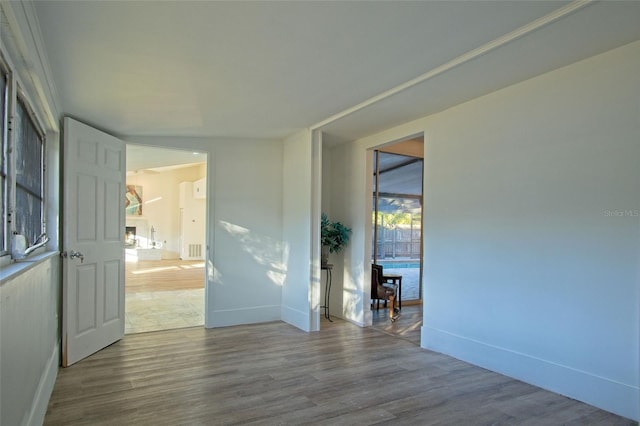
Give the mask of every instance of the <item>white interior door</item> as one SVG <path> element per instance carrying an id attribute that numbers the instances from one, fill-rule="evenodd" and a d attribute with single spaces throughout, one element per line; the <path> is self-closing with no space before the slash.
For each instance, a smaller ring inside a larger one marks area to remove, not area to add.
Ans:
<path id="1" fill-rule="evenodd" d="M 125 313 L 124 304 L 124 253 L 125 215 L 124 201 L 125 187 L 125 142 L 70 118 L 64 118 L 64 133 L 63 170 L 64 175 L 63 218 L 63 340 L 62 362 L 65 367 L 73 364 L 122 338 L 124 334 Z"/>

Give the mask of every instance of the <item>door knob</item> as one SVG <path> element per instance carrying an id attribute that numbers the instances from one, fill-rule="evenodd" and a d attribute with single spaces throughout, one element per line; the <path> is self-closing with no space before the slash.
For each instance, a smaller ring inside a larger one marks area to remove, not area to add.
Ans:
<path id="1" fill-rule="evenodd" d="M 62 257 L 67 258 L 67 257 L 71 259 L 78 258 L 82 261 L 80 262 L 83 263 L 84 259 L 84 255 L 80 252 L 79 252 L 72 250 L 71 251 L 67 253 L 65 250 L 61 255 Z"/>

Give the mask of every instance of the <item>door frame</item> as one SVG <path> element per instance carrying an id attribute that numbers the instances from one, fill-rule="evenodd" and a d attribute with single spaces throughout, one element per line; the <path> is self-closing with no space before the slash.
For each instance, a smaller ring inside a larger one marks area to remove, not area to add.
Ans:
<path id="1" fill-rule="evenodd" d="M 380 173 L 378 170 L 380 154 L 386 154 L 403 156 L 409 158 L 419 158 L 422 162 L 420 196 L 419 200 L 420 204 L 420 218 L 421 222 L 420 227 L 419 254 L 419 301 L 422 302 L 423 298 L 422 290 L 423 264 L 424 237 L 423 228 L 424 198 L 424 153 L 422 157 L 414 156 L 400 152 L 393 152 L 384 150 L 380 148 L 392 146 L 396 144 L 404 142 L 403 140 L 371 148 L 373 155 L 373 170 L 378 172 L 372 178 L 372 186 L 375 184 L 376 189 L 374 193 L 375 205 L 372 211 L 375 217 L 372 222 L 373 231 L 371 241 L 373 244 L 373 248 L 371 257 L 373 261 L 379 260 L 378 255 L 377 228 L 377 218 L 379 199 L 380 195 L 378 190 L 380 179 Z M 406 197 L 410 199 L 415 197 Z"/>
<path id="2" fill-rule="evenodd" d="M 364 186 L 366 194 L 364 201 L 364 242 L 365 246 L 363 252 L 364 255 L 362 276 L 364 277 L 362 300 L 364 300 L 362 317 L 365 318 L 364 326 L 372 326 L 372 314 L 370 310 L 371 297 L 370 296 L 370 287 L 371 273 L 369 265 L 373 255 L 373 251 L 371 247 L 373 239 L 373 224 L 371 202 L 371 195 L 373 191 L 374 151 L 389 146 L 416 138 L 420 137 L 423 141 L 423 160 L 426 158 L 426 148 L 424 131 L 408 132 L 403 135 L 391 140 L 382 141 L 369 145 L 364 148 L 366 176 Z M 424 246 L 425 218 L 424 211 L 425 189 L 424 182 L 426 161 L 423 161 L 422 194 L 422 202 L 421 209 L 422 211 L 420 259 L 421 268 L 420 277 L 420 289 L 422 305 L 422 316 L 424 322 L 424 292 L 425 292 L 423 280 L 424 254 Z"/>
<path id="3" fill-rule="evenodd" d="M 198 138 L 186 138 L 159 136 L 155 137 L 151 136 L 143 136 L 139 137 L 126 137 L 122 138 L 126 145 L 135 145 L 153 148 L 176 149 L 176 150 L 197 152 L 202 154 L 206 154 L 206 194 L 205 217 L 205 277 L 204 288 L 205 292 L 204 313 L 205 318 L 204 323 L 204 328 L 213 328 L 213 318 L 209 307 L 214 305 L 212 304 L 213 297 L 212 284 L 214 273 L 214 217 L 213 201 L 214 187 L 214 161 L 215 157 L 212 143 L 210 139 Z"/>
<path id="4" fill-rule="evenodd" d="M 185 152 L 196 152 L 199 154 L 205 154 L 205 160 L 206 174 L 205 178 L 206 182 L 205 207 L 204 217 L 205 221 L 205 248 L 203 258 L 203 262 L 205 262 L 204 275 L 203 279 L 205 292 L 204 303 L 202 308 L 206 316 L 207 308 L 207 301 L 208 299 L 206 294 L 208 285 L 207 285 L 209 273 L 207 273 L 208 267 L 208 247 L 210 247 L 209 232 L 209 198 L 210 194 L 209 189 L 209 176 L 210 172 L 209 165 L 211 156 L 209 152 L 199 149 L 181 146 L 167 146 L 163 145 L 133 142 L 124 138 L 125 148 L 131 146 L 141 147 L 144 149 L 168 149 Z M 183 209 L 179 209 L 178 215 L 180 216 L 179 224 L 181 232 L 183 223 L 182 224 Z M 125 312 L 127 311 L 126 304 L 126 272 L 125 275 Z M 182 232 L 180 233 L 180 250 L 182 250 Z M 127 217 L 125 215 L 125 225 L 127 221 Z M 125 257 L 125 269 L 126 267 L 126 255 Z M 163 137 L 157 139 L 166 139 Z"/>

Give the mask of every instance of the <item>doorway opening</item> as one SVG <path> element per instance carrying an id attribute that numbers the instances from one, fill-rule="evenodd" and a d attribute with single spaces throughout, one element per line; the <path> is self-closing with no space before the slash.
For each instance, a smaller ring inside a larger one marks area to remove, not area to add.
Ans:
<path id="1" fill-rule="evenodd" d="M 372 300 L 373 327 L 409 340 L 419 345 L 422 321 L 422 258 L 423 172 L 424 163 L 423 158 L 424 149 L 422 136 L 375 149 L 373 153 L 372 236 L 372 263 L 382 266 L 384 275 L 398 286 L 396 302 L 400 315 L 396 321 L 389 321 L 390 310 L 379 307 L 379 301 Z"/>
<path id="2" fill-rule="evenodd" d="M 125 205 L 125 334 L 155 331 L 204 325 L 205 286 L 207 154 L 196 152 L 127 144 L 126 198 Z"/>

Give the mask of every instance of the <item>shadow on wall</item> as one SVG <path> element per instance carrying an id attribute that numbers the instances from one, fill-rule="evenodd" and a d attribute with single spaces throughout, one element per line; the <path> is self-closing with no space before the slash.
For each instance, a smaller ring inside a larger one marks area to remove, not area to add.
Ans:
<path id="1" fill-rule="evenodd" d="M 218 222 L 222 228 L 239 243 L 240 247 L 254 259 L 259 264 L 269 268 L 266 274 L 270 281 L 281 287 L 283 286 L 287 272 L 286 267 L 288 255 L 288 251 L 283 242 L 264 235 L 259 235 L 244 227 L 225 221 Z M 213 270 L 213 274 L 217 282 L 224 284 L 221 276 L 217 270 Z"/>

